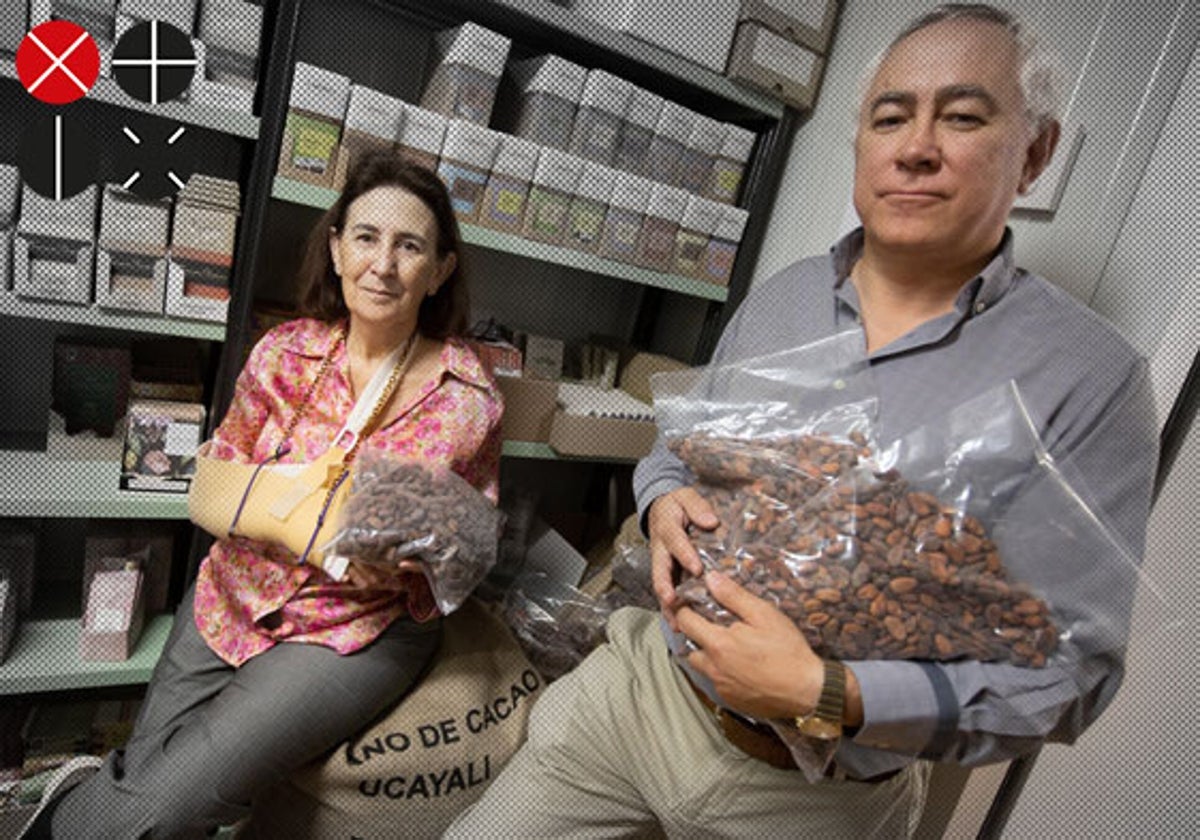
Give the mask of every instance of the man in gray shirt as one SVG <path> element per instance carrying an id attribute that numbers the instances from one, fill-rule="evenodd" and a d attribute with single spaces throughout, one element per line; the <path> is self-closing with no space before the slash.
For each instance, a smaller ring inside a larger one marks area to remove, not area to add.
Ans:
<path id="1" fill-rule="evenodd" d="M 929 759 L 975 765 L 1010 758 L 1049 740 L 1072 742 L 1109 703 L 1121 680 L 1120 644 L 1037 669 L 987 662 L 837 661 L 819 659 L 789 618 L 721 575 L 704 578 L 713 597 L 741 619 L 729 627 L 716 626 L 678 603 L 673 587 L 678 565 L 697 575 L 704 570 L 686 529 L 708 530 L 719 524 L 713 510 L 691 486 L 695 478 L 660 442 L 634 473 L 638 508 L 650 540 L 654 583 L 666 623 L 695 644 L 683 670 L 675 666 L 662 639 L 657 614 L 621 610 L 609 624 L 609 642 L 549 689 L 532 714 L 529 742 L 449 836 L 601 837 L 642 835 L 658 826 L 670 836 L 906 836 L 920 817 Z M 882 55 L 862 102 L 856 142 L 855 204 L 863 225 L 824 256 L 797 263 L 753 288 L 720 338 L 713 363 L 729 364 L 853 330 L 860 332 L 878 394 L 878 432 L 884 441 L 946 416 L 956 405 L 1014 379 L 1047 451 L 1140 560 L 1157 457 L 1147 364 L 1108 324 L 1049 283 L 1014 266 L 1007 217 L 1017 194 L 1026 191 L 1049 162 L 1058 137 L 1051 77 L 1027 33 L 1008 15 L 985 6 L 947 6 L 913 23 Z M 787 765 L 787 752 L 771 745 L 772 734 L 741 718 L 812 721 L 832 706 L 840 709 L 840 738 L 829 779 L 813 784 Z"/>

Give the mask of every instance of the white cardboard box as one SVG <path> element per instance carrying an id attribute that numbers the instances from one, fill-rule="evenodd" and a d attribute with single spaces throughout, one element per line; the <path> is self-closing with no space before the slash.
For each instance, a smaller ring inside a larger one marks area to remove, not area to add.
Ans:
<path id="1" fill-rule="evenodd" d="M 30 240 L 18 235 L 14 238 L 12 263 L 13 273 L 13 290 L 18 296 L 62 301 L 71 303 L 86 304 L 91 301 L 93 273 L 93 245 L 84 243 L 68 243 L 74 252 L 73 261 L 52 261 L 38 258 L 36 250 L 31 254 Z"/>
<path id="2" fill-rule="evenodd" d="M 746 20 L 756 21 L 788 39 L 822 53 L 827 52 L 839 5 L 838 0 L 742 0 L 739 12 L 739 22 Z"/>
<path id="3" fill-rule="evenodd" d="M 694 0 L 571 0 L 571 8 L 607 27 L 628 33 L 686 58 L 719 73 L 723 71 L 737 24 L 738 4 L 732 0 L 698 3 Z"/>
<path id="4" fill-rule="evenodd" d="M 735 43 L 730 53 L 727 74 L 730 78 L 752 85 L 789 104 L 802 109 L 810 109 L 815 101 L 824 68 L 824 59 L 816 53 L 805 47 L 788 40 L 757 23 L 744 21 L 738 27 Z"/>

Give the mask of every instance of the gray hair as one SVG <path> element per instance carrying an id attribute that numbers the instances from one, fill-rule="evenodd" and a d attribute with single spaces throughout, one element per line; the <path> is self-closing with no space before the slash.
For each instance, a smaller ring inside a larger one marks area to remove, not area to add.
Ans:
<path id="1" fill-rule="evenodd" d="M 1026 119 L 1033 134 L 1038 134 L 1047 124 L 1060 120 L 1061 98 L 1060 70 L 1057 57 L 1042 46 L 1036 34 L 1014 15 L 987 4 L 945 3 L 909 23 L 868 65 L 860 78 L 860 108 L 884 58 L 902 41 L 911 35 L 927 27 L 949 20 L 972 20 L 993 23 L 1004 27 L 1013 39 L 1018 51 L 1019 82 L 1023 95 Z"/>

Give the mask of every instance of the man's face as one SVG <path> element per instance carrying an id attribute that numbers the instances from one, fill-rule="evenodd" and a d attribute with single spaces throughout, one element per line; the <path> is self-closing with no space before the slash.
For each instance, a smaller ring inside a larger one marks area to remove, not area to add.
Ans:
<path id="1" fill-rule="evenodd" d="M 1028 161 L 1030 140 L 1018 78 L 1016 46 L 1003 28 L 989 22 L 957 20 L 935 24 L 906 37 L 885 57 L 870 86 L 861 109 L 856 141 L 855 204 L 871 246 L 944 260 L 948 264 L 979 259 L 998 245 L 1015 194 L 1036 175 Z"/>

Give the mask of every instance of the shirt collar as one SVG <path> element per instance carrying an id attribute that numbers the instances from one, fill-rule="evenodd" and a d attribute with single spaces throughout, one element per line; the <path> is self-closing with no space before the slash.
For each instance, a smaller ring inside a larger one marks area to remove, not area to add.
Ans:
<path id="1" fill-rule="evenodd" d="M 452 375 L 466 383 L 490 391 L 493 387 L 491 380 L 477 357 L 464 342 L 456 338 L 450 338 L 445 341 L 440 359 L 443 366 L 448 374 Z"/>
<path id="2" fill-rule="evenodd" d="M 979 275 L 964 285 L 956 300 L 955 308 L 964 315 L 978 314 L 998 302 L 1013 285 L 1017 272 L 1013 257 L 1013 234 L 1011 228 L 1006 227 L 1001 243 L 996 253 Z M 858 308 L 858 300 L 853 285 L 845 282 L 863 249 L 863 230 L 860 226 L 836 242 L 831 249 L 834 271 L 834 287 L 839 297 Z"/>

